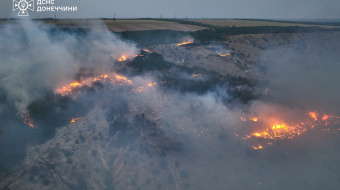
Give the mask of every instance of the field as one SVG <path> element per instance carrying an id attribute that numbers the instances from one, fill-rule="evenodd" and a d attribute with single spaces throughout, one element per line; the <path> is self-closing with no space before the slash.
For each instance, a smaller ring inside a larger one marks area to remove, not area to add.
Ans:
<path id="1" fill-rule="evenodd" d="M 107 28 L 111 31 L 115 32 L 130 31 L 153 30 L 165 30 L 188 31 L 195 31 L 200 30 L 205 28 L 203 27 L 191 25 L 181 24 L 173 22 L 164 21 L 150 20 L 103 20 L 102 22 L 106 24 Z M 55 23 L 60 26 L 65 26 L 84 27 L 95 28 L 99 22 L 99 20 L 57 20 L 57 23 L 53 20 L 45 21 L 47 23 Z"/>
<path id="2" fill-rule="evenodd" d="M 90 28 L 95 30 L 99 30 L 98 23 L 104 23 L 110 31 L 114 32 L 133 31 L 160 30 L 170 30 L 190 32 L 206 29 L 206 27 L 199 26 L 202 24 L 208 24 L 208 25 L 224 27 L 226 26 L 231 27 L 233 26 L 238 27 L 269 26 L 295 26 L 310 27 L 317 26 L 325 28 L 339 28 L 340 26 L 310 24 L 282 22 L 269 21 L 251 20 L 223 19 L 211 19 L 189 20 L 188 21 L 197 23 L 197 25 L 189 23 L 182 24 L 178 23 L 173 20 L 170 21 L 146 19 L 131 19 L 111 20 L 89 19 L 80 20 L 76 19 L 58 20 L 56 21 L 51 19 L 42 21 L 48 24 L 55 24 L 59 26 L 69 27 L 86 28 Z M 10 21 L 0 20 L 0 24 L 14 22 Z"/>
<path id="3" fill-rule="evenodd" d="M 307 27 L 318 26 L 328 28 L 338 28 L 339 26 L 318 25 L 293 23 L 285 22 L 266 21 L 252 20 L 247 20 L 219 19 L 204 19 L 202 20 L 191 20 L 191 21 L 200 23 L 207 24 L 215 26 L 222 26 L 222 27 L 226 26 L 233 27 L 231 26 L 239 27 L 243 27 L 262 26 L 303 26 Z"/>

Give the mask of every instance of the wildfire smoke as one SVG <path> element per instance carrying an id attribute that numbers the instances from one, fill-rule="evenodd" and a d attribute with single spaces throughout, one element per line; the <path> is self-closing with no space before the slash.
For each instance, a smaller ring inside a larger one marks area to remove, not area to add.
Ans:
<path id="1" fill-rule="evenodd" d="M 251 130 L 250 134 L 246 134 L 242 139 L 252 139 L 257 138 L 262 139 L 266 139 L 270 141 L 274 141 L 289 139 L 293 139 L 306 132 L 312 130 L 316 127 L 325 131 L 335 133 L 339 132 L 339 128 L 325 128 L 326 126 L 331 125 L 335 126 L 340 123 L 340 117 L 336 116 L 332 116 L 324 113 L 321 119 L 317 116 L 322 115 L 315 111 L 307 112 L 304 117 L 300 119 L 290 120 L 285 121 L 281 119 L 279 115 L 258 117 L 250 117 L 248 118 L 240 116 L 240 120 L 245 123 L 250 132 Z M 263 148 L 260 144 L 261 148 L 253 145 L 253 149 L 261 149 Z M 240 136 L 236 131 L 236 136 Z"/>

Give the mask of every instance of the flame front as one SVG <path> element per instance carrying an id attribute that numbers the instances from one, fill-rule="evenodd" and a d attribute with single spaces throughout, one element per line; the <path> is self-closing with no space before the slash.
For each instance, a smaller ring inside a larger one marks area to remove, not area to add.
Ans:
<path id="1" fill-rule="evenodd" d="M 329 119 L 329 116 L 325 114 L 324 115 L 322 118 L 323 122 L 324 121 Z"/>
<path id="2" fill-rule="evenodd" d="M 308 129 L 304 127 L 297 125 L 287 125 L 283 123 L 275 123 L 277 124 L 273 124 L 270 128 L 266 128 L 265 130 L 257 132 L 252 133 L 250 136 L 248 134 L 247 138 L 254 137 L 258 137 L 266 139 L 278 139 L 276 138 L 283 139 L 291 139 L 297 135 L 300 135 Z"/>
<path id="3" fill-rule="evenodd" d="M 148 86 L 151 87 L 157 84 L 158 83 L 149 83 Z"/>
<path id="4" fill-rule="evenodd" d="M 317 112 L 309 112 L 310 117 L 312 117 L 315 121 L 319 120 L 317 118 L 318 113 L 317 115 Z"/>
<path id="5" fill-rule="evenodd" d="M 75 81 L 69 84 L 55 90 L 55 92 L 62 95 L 63 96 L 72 94 L 75 89 L 78 89 L 87 86 L 93 86 L 94 83 L 99 81 L 104 82 L 117 83 L 131 85 L 132 83 L 132 81 L 127 79 L 126 77 L 112 73 L 114 74 L 107 74 L 101 75 L 97 77 L 92 77 L 82 81 Z"/>
<path id="6" fill-rule="evenodd" d="M 34 127 L 33 122 L 29 114 L 26 114 L 25 118 L 24 118 L 23 122 L 33 128 Z"/>
<path id="7" fill-rule="evenodd" d="M 219 56 L 224 57 L 232 55 L 229 53 L 225 53 L 227 54 L 219 54 Z"/>
<path id="8" fill-rule="evenodd" d="M 120 56 L 122 57 L 117 60 L 121 62 L 122 61 L 126 61 L 127 59 L 125 55 L 122 55 L 124 56 Z"/>
<path id="9" fill-rule="evenodd" d="M 120 86 L 124 85 L 126 86 L 131 85 L 134 83 L 132 81 L 125 77 L 121 75 L 115 74 L 117 73 L 113 73 L 111 74 L 107 74 L 101 75 L 97 77 L 93 77 L 83 80 L 84 81 L 73 82 L 57 89 L 54 92 L 63 96 L 69 95 L 73 95 L 75 98 L 77 95 L 81 95 L 81 90 L 84 88 L 93 87 L 96 82 L 99 82 L 107 84 L 111 84 L 112 86 L 116 85 L 120 85 Z M 150 82 L 148 83 L 141 85 L 143 86 L 136 87 L 131 91 L 134 93 L 140 93 L 144 92 L 148 89 L 154 88 L 154 87 L 158 84 L 154 82 Z M 166 81 L 161 82 L 166 84 Z"/>
<path id="10" fill-rule="evenodd" d="M 248 128 L 252 132 L 247 135 L 247 134 L 241 139 L 266 139 L 270 141 L 274 141 L 286 139 L 292 139 L 310 130 L 313 130 L 316 126 L 320 127 L 324 127 L 330 124 L 337 125 L 340 123 L 340 117 L 324 114 L 321 120 L 317 117 L 321 114 L 315 111 L 312 111 L 307 113 L 305 118 L 301 121 L 295 121 L 285 122 L 277 118 L 267 117 L 261 118 L 263 117 L 252 117 L 248 118 L 240 116 L 240 121 L 247 122 Z M 333 130 L 328 128 L 321 131 L 325 131 L 334 133 L 339 132 L 339 128 Z M 251 147 L 256 150 L 264 148 L 260 145 Z M 235 136 L 240 136 L 236 132 Z M 272 142 L 266 144 L 272 144 Z"/>
<path id="11" fill-rule="evenodd" d="M 255 150 L 262 149 L 264 148 L 260 145 L 256 146 L 253 146 L 251 147 Z"/>
<path id="12" fill-rule="evenodd" d="M 201 74 L 195 74 L 191 76 L 192 78 L 197 77 L 204 76 Z"/>
<path id="13" fill-rule="evenodd" d="M 270 145 L 279 140 L 292 139 L 310 130 L 312 130 L 316 127 L 320 127 L 338 124 L 340 123 L 340 117 L 327 114 L 320 114 L 315 111 L 310 111 L 305 114 L 299 119 L 292 119 L 285 117 L 286 119 L 280 118 L 281 113 L 277 113 L 280 115 L 269 114 L 271 115 L 265 114 L 258 115 L 250 114 L 247 116 L 241 115 L 240 120 L 246 125 L 239 125 L 244 126 L 245 130 L 240 134 L 241 131 L 235 131 L 235 136 L 244 139 L 250 139 L 251 141 L 255 140 L 256 145 L 250 146 L 255 150 L 259 150 L 265 148 L 266 145 L 262 144 L 264 138 L 266 144 Z M 106 84 L 117 85 L 132 85 L 132 81 L 125 77 L 114 73 L 110 74 L 104 74 L 97 77 L 93 77 L 80 81 L 75 81 L 56 90 L 55 92 L 62 95 L 62 96 L 67 95 L 75 94 L 80 91 L 75 91 L 82 88 L 94 86 L 95 82 L 100 81 Z M 148 89 L 154 88 L 157 84 L 149 81 L 140 86 L 136 86 L 132 89 L 132 93 L 140 93 L 144 92 Z M 340 132 L 339 128 L 335 129 L 323 129 L 322 127 L 320 131 L 324 131 L 333 133 Z M 24 122 L 30 126 L 35 127 L 29 117 L 26 117 Z M 73 123 L 81 118 L 72 118 L 70 123 Z M 194 74 L 192 77 L 202 76 L 202 74 Z M 165 83 L 166 81 L 161 82 Z"/>
<path id="14" fill-rule="evenodd" d="M 153 52 L 147 49 L 142 49 L 143 51 L 149 53 L 153 53 Z"/>
<path id="15" fill-rule="evenodd" d="M 179 46 L 195 43 L 192 41 L 185 41 L 187 42 L 178 43 L 177 46 Z"/>
<path id="16" fill-rule="evenodd" d="M 82 118 L 81 117 L 79 118 L 72 118 L 70 122 L 71 123 L 73 123 L 78 120 Z"/>

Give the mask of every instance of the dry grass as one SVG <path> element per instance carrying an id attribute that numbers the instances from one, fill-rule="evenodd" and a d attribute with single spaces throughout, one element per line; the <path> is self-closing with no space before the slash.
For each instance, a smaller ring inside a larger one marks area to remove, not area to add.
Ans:
<path id="1" fill-rule="evenodd" d="M 95 30 L 100 30 L 104 27 L 100 27 L 101 24 L 104 23 L 110 31 L 116 32 L 129 31 L 153 30 L 166 30 L 189 31 L 195 31 L 205 29 L 205 27 L 203 27 L 192 25 L 181 24 L 174 22 L 163 21 L 153 20 L 103 20 L 96 19 L 98 20 L 93 19 L 89 20 L 65 19 L 67 20 L 57 20 L 57 23 L 53 20 L 44 20 L 42 21 L 48 24 L 54 24 L 58 26 L 74 27 L 81 28 L 89 28 Z M 10 23 L 14 23 L 17 21 L 0 20 L 0 24 Z"/>
<path id="2" fill-rule="evenodd" d="M 206 20 L 202 19 L 204 20 L 192 20 L 190 21 L 199 22 L 215 26 L 227 26 L 231 27 L 233 26 L 238 27 L 242 27 L 261 26 L 302 26 L 306 27 L 317 26 L 328 28 L 340 28 L 337 26 L 317 25 L 307 24 L 287 23 L 283 22 L 266 21 L 246 20 L 242 20 L 222 19 L 216 19 Z"/>
<path id="3" fill-rule="evenodd" d="M 116 32 L 129 31 L 152 30 L 164 30 L 169 29 L 167 30 L 188 31 L 195 31 L 204 29 L 204 27 L 189 25 L 181 24 L 172 22 L 152 20 L 115 20 L 117 21 L 109 20 L 102 20 L 104 21 L 98 20 L 58 20 L 57 22 L 51 21 L 44 21 L 47 23 L 54 23 L 60 26 L 64 26 L 79 27 L 95 29 L 98 24 L 103 23 L 105 24 L 110 31 Z"/>

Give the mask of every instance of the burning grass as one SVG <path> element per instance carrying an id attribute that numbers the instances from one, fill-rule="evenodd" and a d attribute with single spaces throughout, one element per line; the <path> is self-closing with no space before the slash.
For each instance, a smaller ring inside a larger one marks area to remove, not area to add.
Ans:
<path id="1" fill-rule="evenodd" d="M 73 123 L 82 118 L 80 117 L 78 118 L 72 118 L 70 122 L 71 123 Z"/>
<path id="2" fill-rule="evenodd" d="M 340 120 L 340 117 L 327 114 L 321 114 L 315 111 L 310 111 L 301 118 L 299 119 L 286 119 L 282 118 L 278 115 L 268 114 L 270 115 L 252 115 L 245 117 L 244 116 L 240 117 L 241 120 L 246 129 L 242 132 L 236 132 L 236 136 L 249 140 L 258 139 L 264 139 L 268 141 L 267 145 L 282 140 L 290 139 L 291 140 L 311 130 L 315 127 L 321 128 L 330 125 L 338 124 Z M 81 89 L 89 87 L 93 87 L 96 83 L 107 84 L 113 86 L 132 86 L 131 93 L 139 93 L 146 92 L 151 88 L 157 86 L 158 83 L 154 82 L 150 82 L 143 84 L 133 84 L 133 81 L 124 76 L 113 73 L 108 73 L 99 76 L 87 78 L 83 80 L 72 82 L 55 90 L 55 93 L 65 96 L 76 96 L 82 92 Z M 255 150 L 259 150 L 265 148 L 265 145 L 257 143 L 251 146 Z M 338 129 L 325 128 L 322 130 L 329 132 L 338 132 Z M 204 74 L 192 74 L 190 78 L 202 77 Z M 72 118 L 70 122 L 71 124 L 81 118 Z M 123 61 L 127 60 L 125 56 L 123 56 L 117 61 Z M 164 81 L 161 83 L 164 85 Z M 186 44 L 187 42 L 182 43 Z"/>
<path id="3" fill-rule="evenodd" d="M 81 81 L 75 81 L 71 83 L 61 87 L 55 90 L 55 93 L 60 94 L 63 96 L 74 94 L 75 90 L 85 87 L 88 87 L 93 86 L 95 82 L 108 82 L 113 84 L 124 85 L 131 85 L 132 83 L 132 81 L 127 79 L 126 77 L 113 73 L 111 74 L 105 74 L 95 77 L 91 77 Z"/>
<path id="4" fill-rule="evenodd" d="M 195 43 L 192 41 L 185 41 L 187 42 L 182 42 L 177 44 L 177 46 L 181 46 Z"/>
<path id="5" fill-rule="evenodd" d="M 26 114 L 24 120 L 23 118 L 23 122 L 33 128 L 34 126 L 33 122 L 31 118 L 30 114 Z"/>
<path id="6" fill-rule="evenodd" d="M 119 62 L 124 61 L 128 60 L 127 59 L 126 56 L 123 55 L 122 57 L 118 59 Z"/>
<path id="7" fill-rule="evenodd" d="M 229 53 L 225 53 L 227 54 L 218 54 L 220 55 L 218 56 L 225 57 L 232 55 Z"/>
<path id="8" fill-rule="evenodd" d="M 240 117 L 240 120 L 245 123 L 246 130 L 248 134 L 243 134 L 243 135 L 242 139 L 248 139 L 252 140 L 257 139 L 263 139 L 267 140 L 270 145 L 274 142 L 288 139 L 292 140 L 303 134 L 316 128 L 321 129 L 321 131 L 335 133 L 339 132 L 340 128 L 336 127 L 340 122 L 340 117 L 326 114 L 320 114 L 315 111 L 311 111 L 306 113 L 303 118 L 296 120 L 285 120 L 277 116 L 251 117 L 247 118 L 243 117 Z M 257 146 L 251 146 L 256 150 L 263 148 L 262 144 Z M 236 132 L 236 136 L 241 136 Z"/>

